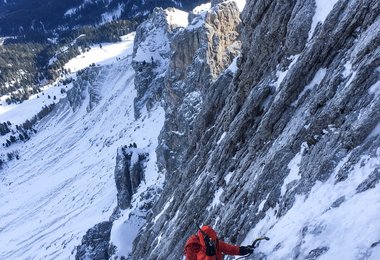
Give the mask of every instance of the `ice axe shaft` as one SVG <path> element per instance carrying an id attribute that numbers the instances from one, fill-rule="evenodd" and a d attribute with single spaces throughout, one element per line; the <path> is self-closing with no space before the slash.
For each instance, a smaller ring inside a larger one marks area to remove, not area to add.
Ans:
<path id="1" fill-rule="evenodd" d="M 252 242 L 251 246 L 252 248 L 256 248 L 257 247 L 259 242 L 262 240 L 271 240 L 267 237 L 261 237 L 256 239 Z"/>
<path id="2" fill-rule="evenodd" d="M 200 229 L 200 231 L 203 235 L 207 236 L 207 234 L 203 231 L 198 223 L 197 219 L 195 217 L 194 219 L 194 223 L 198 229 L 199 231 Z"/>

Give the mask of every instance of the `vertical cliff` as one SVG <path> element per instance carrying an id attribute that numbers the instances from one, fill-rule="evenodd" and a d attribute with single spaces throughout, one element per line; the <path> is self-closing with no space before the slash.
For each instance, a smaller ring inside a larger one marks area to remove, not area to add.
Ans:
<path id="1" fill-rule="evenodd" d="M 234 58 L 238 55 L 240 48 L 237 29 L 240 23 L 239 10 L 234 2 L 225 2 L 196 14 L 191 14 L 189 26 L 175 34 L 171 42 L 171 48 L 172 52 L 168 68 L 165 75 L 165 89 L 164 93 L 165 123 L 160 135 L 161 144 L 158 148 L 159 164 L 168 173 L 167 178 L 177 178 L 186 153 L 191 143 L 191 139 L 194 129 L 194 125 L 204 103 L 209 101 L 204 99 L 208 93 L 214 91 L 212 85 L 218 77 L 231 63 Z"/>
<path id="2" fill-rule="evenodd" d="M 306 1 L 259 1 L 248 1 L 242 15 L 241 38 L 242 48 L 236 73 L 233 65 L 226 69 L 236 52 L 228 52 L 236 41 L 239 19 L 233 18 L 237 8 L 231 2 L 223 3 L 193 19 L 189 26 L 175 35 L 172 41 L 173 52 L 165 79 L 165 97 L 166 123 L 160 136 L 159 161 L 166 173 L 167 182 L 153 214 L 134 242 L 133 259 L 179 259 L 187 236 L 197 231 L 192 222 L 195 216 L 202 223 L 213 225 L 223 239 L 233 243 L 249 243 L 254 236 L 267 234 L 273 239 L 262 247 L 259 255 L 271 259 L 315 259 L 322 256 L 328 259 L 338 258 L 375 259 L 379 254 L 377 210 L 365 211 L 368 204 L 379 210 L 380 205 L 376 196 L 379 192 L 380 139 L 379 135 L 380 75 L 380 3 L 374 0 Z M 206 37 L 208 28 L 214 27 L 215 36 Z"/>

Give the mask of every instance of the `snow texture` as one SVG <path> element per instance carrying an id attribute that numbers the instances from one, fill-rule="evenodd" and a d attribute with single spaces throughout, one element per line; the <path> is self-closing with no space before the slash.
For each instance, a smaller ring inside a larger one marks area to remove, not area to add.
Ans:
<path id="1" fill-rule="evenodd" d="M 155 223 L 157 222 L 159 218 L 163 215 L 168 208 L 172 202 L 174 198 L 172 197 L 164 206 L 164 207 L 161 212 L 156 215 L 153 221 Z"/>
<path id="2" fill-rule="evenodd" d="M 117 247 L 117 251 L 115 255 L 119 257 L 127 256 L 131 253 L 132 249 L 132 243 L 134 239 L 137 235 L 140 227 L 144 224 L 144 221 L 138 216 L 131 214 L 131 210 L 126 210 L 120 218 L 114 221 L 111 233 L 111 237 L 110 239 L 111 243 Z"/>
<path id="3" fill-rule="evenodd" d="M 151 23 L 146 22 L 146 30 L 152 30 L 152 31 L 149 35 L 144 41 L 140 43 L 134 56 L 133 59 L 136 62 L 151 62 L 152 59 L 161 63 L 162 68 L 167 68 L 167 62 L 163 55 L 170 52 L 170 45 L 167 34 L 165 28 L 158 28 L 155 30 L 151 29 L 157 26 Z M 186 27 L 188 23 L 187 19 L 188 13 L 175 9 L 166 9 L 164 11 L 166 15 L 166 19 L 169 24 L 174 27 Z"/>
<path id="4" fill-rule="evenodd" d="M 165 9 L 167 16 L 167 20 L 169 24 L 174 25 L 181 27 L 187 27 L 188 25 L 188 13 L 177 9 L 167 9 L 166 11 Z"/>
<path id="5" fill-rule="evenodd" d="M 276 90 L 279 90 L 281 84 L 285 78 L 289 71 L 294 65 L 297 61 L 299 57 L 299 55 L 295 55 L 290 57 L 289 56 L 289 60 L 291 60 L 291 62 L 289 66 L 285 71 L 279 70 L 276 73 L 277 81 L 272 85 L 276 87 Z"/>
<path id="6" fill-rule="evenodd" d="M 108 12 L 102 14 L 102 24 L 109 22 L 110 22 L 119 18 L 120 18 L 123 11 L 125 7 L 125 5 L 123 2 L 122 4 L 118 4 L 118 5 L 115 9 Z"/>
<path id="7" fill-rule="evenodd" d="M 207 211 L 211 210 L 214 207 L 220 204 L 221 204 L 220 198 L 223 192 L 223 188 L 220 188 L 215 192 L 213 200 L 209 206 L 207 207 Z"/>
<path id="8" fill-rule="evenodd" d="M 313 16 L 311 28 L 309 32 L 308 41 L 312 38 L 314 32 L 318 24 L 319 23 L 323 24 L 328 15 L 332 10 L 334 6 L 338 1 L 339 0 L 315 0 L 316 8 L 314 16 Z"/>
<path id="9" fill-rule="evenodd" d="M 281 194 L 282 196 L 285 194 L 286 190 L 286 186 L 290 183 L 299 179 L 300 179 L 301 176 L 299 175 L 300 169 L 300 165 L 302 158 L 302 156 L 307 148 L 307 144 L 305 143 L 303 143 L 301 147 L 301 151 L 295 155 L 295 157 L 289 162 L 288 167 L 288 168 L 290 171 L 287 177 L 285 178 L 284 183 L 281 189 Z"/>
<path id="10" fill-rule="evenodd" d="M 237 60 L 239 57 L 240 56 L 236 57 L 235 57 L 230 65 L 227 69 L 228 70 L 235 74 L 236 73 L 238 68 L 237 65 Z"/>
<path id="11" fill-rule="evenodd" d="M 354 254 L 356 259 L 377 259 L 380 255 L 380 248 L 372 246 L 379 240 L 380 223 L 378 219 L 378 212 L 380 212 L 379 185 L 359 193 L 357 187 L 373 173 L 380 165 L 380 148 L 377 155 L 373 157 L 363 155 L 357 164 L 352 167 L 349 177 L 344 181 L 336 183 L 336 177 L 339 170 L 347 160 L 348 156 L 342 160 L 329 180 L 324 183 L 318 182 L 307 197 L 303 195 L 298 196 L 294 205 L 285 216 L 278 219 L 275 215 L 276 208 L 268 211 L 266 215 L 248 234 L 242 244 L 250 244 L 256 237 L 267 236 L 272 240 L 262 242 L 258 250 L 268 255 L 273 259 L 307 259 L 317 247 L 325 252 L 317 259 L 353 259 Z M 357 212 L 355 219 L 348 212 Z M 355 226 L 361 228 L 351 228 Z M 299 232 L 294 234 L 295 230 Z"/>
<path id="12" fill-rule="evenodd" d="M 82 107 L 74 113 L 64 97 L 58 104 L 52 114 L 38 124 L 38 132 L 28 142 L 11 145 L 20 153 L 20 160 L 11 161 L 1 170 L 0 193 L 1 200 L 0 207 L 0 259 L 63 259 L 74 258 L 73 248 L 80 244 L 82 237 L 89 228 L 102 221 L 108 220 L 116 204 L 116 190 L 114 178 L 115 156 L 118 147 L 134 142 L 150 154 L 145 175 L 146 181 L 139 189 L 139 193 L 151 186 L 162 184 L 162 178 L 157 174 L 155 152 L 159 131 L 162 127 L 165 113 L 161 107 L 157 107 L 149 112 L 143 111 L 141 119 L 134 121 L 133 103 L 136 93 L 134 86 L 134 72 L 131 66 L 131 58 L 133 34 L 123 37 L 123 42 L 104 46 L 102 50 L 94 48 L 89 52 L 74 59 L 66 66 L 76 70 L 85 67 L 89 63 L 96 62 L 101 65 L 97 83 L 100 101 L 92 110 L 88 111 L 86 106 L 89 102 L 89 94 L 84 91 Z M 129 251 L 140 220 L 127 217 L 116 222 L 112 234 L 114 244 L 125 246 L 119 248 L 121 253 Z M 21 104 L 1 108 L 1 120 L 22 121 L 37 111 L 47 100 L 34 98 Z M 44 93 L 50 93 L 57 87 L 49 86 Z M 120 239 L 130 236 L 128 244 Z"/>
<path id="13" fill-rule="evenodd" d="M 319 69 L 316 73 L 314 77 L 310 83 L 304 87 L 303 91 L 299 94 L 298 99 L 292 103 L 292 106 L 295 106 L 298 102 L 299 99 L 303 97 L 306 93 L 306 92 L 311 91 L 322 82 L 322 81 L 326 75 L 327 70 L 323 68 L 324 69 Z"/>
<path id="14" fill-rule="evenodd" d="M 201 5 L 200 5 L 193 9 L 192 12 L 195 14 L 199 14 L 210 9 L 211 7 L 211 3 L 206 3 Z"/>
<path id="15" fill-rule="evenodd" d="M 108 65 L 112 64 L 116 62 L 116 58 L 121 57 L 125 57 L 132 54 L 132 48 L 128 48 L 132 46 L 134 36 L 134 32 L 126 36 L 122 37 L 122 41 L 117 43 L 103 43 L 100 48 L 100 45 L 95 45 L 91 46 L 91 50 L 82 54 L 71 60 L 64 66 L 65 69 L 69 69 L 73 72 L 83 69 L 94 63 L 101 66 Z M 127 53 L 124 52 L 128 49 Z"/>
<path id="16" fill-rule="evenodd" d="M 372 85 L 369 89 L 369 93 L 375 95 L 376 98 L 380 96 L 380 81 L 378 81 Z M 380 68 L 376 69 L 380 72 Z"/>
<path id="17" fill-rule="evenodd" d="M 219 145 L 225 137 L 227 133 L 225 131 L 221 136 L 217 143 Z"/>
<path id="18" fill-rule="evenodd" d="M 246 2 L 246 0 L 233 0 L 237 5 L 239 9 L 240 12 L 242 12 L 245 6 Z"/>

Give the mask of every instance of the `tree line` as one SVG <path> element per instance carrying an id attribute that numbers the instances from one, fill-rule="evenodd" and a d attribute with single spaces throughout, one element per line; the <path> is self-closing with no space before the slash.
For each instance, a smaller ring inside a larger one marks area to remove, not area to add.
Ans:
<path id="1" fill-rule="evenodd" d="M 0 48 L 0 95 L 10 95 L 7 103 L 19 103 L 27 99 L 32 95 L 40 92 L 43 83 L 51 83 L 61 75 L 70 73 L 63 67 L 69 60 L 84 52 L 89 50 L 91 45 L 103 42 L 115 42 L 120 41 L 120 36 L 127 34 L 133 31 L 137 25 L 136 22 L 132 22 L 127 20 L 120 20 L 107 23 L 101 26 L 87 26 L 71 31 L 62 31 L 54 43 L 47 38 L 41 39 L 40 35 L 25 35 L 21 37 L 7 39 Z"/>

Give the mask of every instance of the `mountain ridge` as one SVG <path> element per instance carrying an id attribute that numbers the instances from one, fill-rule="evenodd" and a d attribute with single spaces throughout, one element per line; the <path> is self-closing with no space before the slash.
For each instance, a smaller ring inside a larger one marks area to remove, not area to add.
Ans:
<path id="1" fill-rule="evenodd" d="M 155 7 L 176 7 L 189 11 L 205 1 L 199 0 L 190 2 L 186 1 L 179 1 L 165 0 L 155 1 L 149 0 L 138 3 L 128 0 L 109 0 L 105 1 L 101 0 L 75 0 L 65 1 L 49 0 L 48 2 L 37 0 L 32 1 L 18 0 L 8 1 L 6 5 L 0 6 L 0 35 L 7 36 L 14 36 L 21 35 L 29 31 L 50 32 L 71 29 L 85 25 L 97 25 L 119 19 L 141 21 L 149 15 Z"/>
<path id="2" fill-rule="evenodd" d="M 66 118 L 75 117 L 79 123 L 64 127 L 74 139 L 53 135 L 49 140 L 58 139 L 66 149 L 62 156 L 49 152 L 44 160 L 54 159 L 60 167 L 79 170 L 79 174 L 47 170 L 54 177 L 71 176 L 70 190 L 82 195 L 81 208 L 68 197 L 50 197 L 69 207 L 76 204 L 85 214 L 66 221 L 86 222 L 85 226 L 71 231 L 68 227 L 52 231 L 43 239 L 25 243 L 33 248 L 43 245 L 49 253 L 59 252 L 60 245 L 53 242 L 59 233 L 59 242 L 71 238 L 62 252 L 69 258 L 77 258 L 178 259 L 182 258 L 186 239 L 197 231 L 194 221 L 212 226 L 224 241 L 239 245 L 251 244 L 256 237 L 268 236 L 271 240 L 262 242 L 251 257 L 260 259 L 376 259 L 380 257 L 378 230 L 380 175 L 380 86 L 380 3 L 375 0 L 341 0 L 337 1 L 315 0 L 286 2 L 282 1 L 248 0 L 242 14 L 234 1 L 216 1 L 188 15 L 188 23 L 173 21 L 173 16 L 185 18 L 185 14 L 174 9 L 156 8 L 150 17 L 138 27 L 134 42 L 125 53 L 84 70 L 70 85 L 71 91 L 66 94 L 71 104 L 68 110 L 56 108 L 52 115 L 43 120 L 41 127 L 56 123 L 53 114 Z M 18 185 L 24 187 L 30 183 L 12 178 L 12 168 L 22 172 L 23 167 L 12 161 L 3 173 L 1 194 L 6 203 L 2 211 L 7 224 L 0 228 L 14 239 L 4 242 L 8 251 L 1 256 L 16 255 L 13 243 L 21 237 L 10 231 L 14 221 L 25 226 L 31 223 L 22 217 L 32 211 L 42 218 L 47 214 L 26 205 L 29 199 L 23 198 L 25 210 L 12 211 L 12 197 L 7 191 L 16 192 Z M 53 216 L 59 219 L 63 216 L 48 205 L 37 203 L 39 209 L 47 210 L 49 222 Z M 30 140 L 40 151 L 49 151 L 49 143 L 37 145 L 34 140 L 40 140 L 47 132 Z M 33 178 L 41 174 L 29 171 L 19 178 Z M 39 160 L 32 165 L 33 169 L 48 166 Z M 36 257 L 50 257 L 42 250 L 36 249 Z M 100 196 L 96 190 L 99 186 L 108 196 Z M 77 138 L 83 139 L 84 147 L 74 143 Z M 19 155 L 25 161 L 29 150 Z M 67 159 L 75 156 L 79 158 L 67 163 Z M 87 181 L 84 186 L 76 178 Z M 42 225 L 34 223 L 37 231 Z M 96 51 L 105 51 L 99 45 Z"/>

